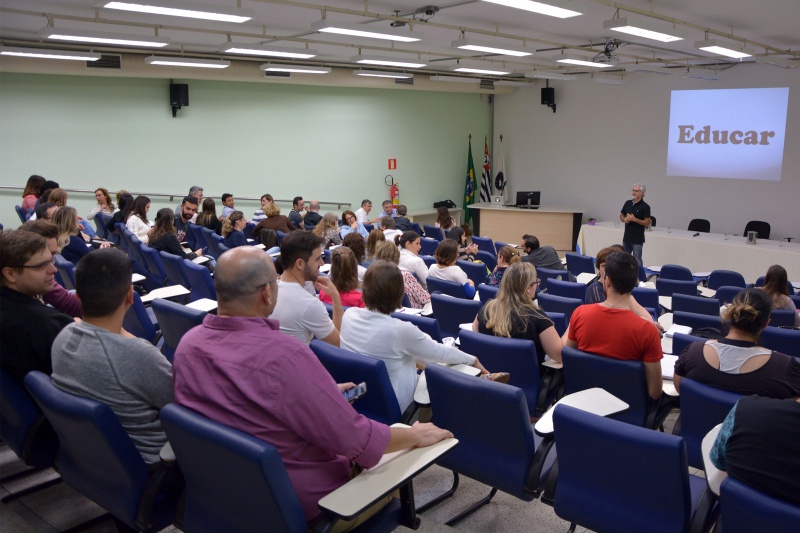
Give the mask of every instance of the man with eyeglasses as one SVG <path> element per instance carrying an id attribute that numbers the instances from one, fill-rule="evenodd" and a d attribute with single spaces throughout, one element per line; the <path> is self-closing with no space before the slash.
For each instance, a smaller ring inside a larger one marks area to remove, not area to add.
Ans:
<path id="1" fill-rule="evenodd" d="M 637 183 L 632 186 L 632 199 L 626 201 L 621 210 L 619 218 L 625 225 L 623 241 L 623 245 L 626 251 L 633 254 L 640 266 L 642 265 L 642 250 L 645 239 L 645 229 L 651 225 L 651 221 L 650 206 L 643 200 L 646 190 L 645 186 Z"/>
<path id="2" fill-rule="evenodd" d="M 370 219 L 369 214 L 372 208 L 372 203 L 370 199 L 365 199 L 361 201 L 361 206 L 355 213 L 357 222 L 365 223 L 369 223 L 371 224 L 377 221 L 380 217 L 377 217 Z"/>
<path id="3" fill-rule="evenodd" d="M 44 304 L 41 299 L 41 294 L 51 291 L 56 270 L 53 255 L 48 248 L 47 240 L 37 233 L 16 230 L 0 233 L 0 344 L 2 348 L 1 367 L 21 384 L 25 375 L 32 370 L 39 370 L 49 375 L 52 371 L 51 350 L 54 339 L 65 326 L 73 322 L 73 318 Z"/>

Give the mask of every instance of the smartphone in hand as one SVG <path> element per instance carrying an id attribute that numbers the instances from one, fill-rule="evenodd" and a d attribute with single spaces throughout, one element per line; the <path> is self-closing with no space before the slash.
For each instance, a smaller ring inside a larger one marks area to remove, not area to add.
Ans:
<path id="1" fill-rule="evenodd" d="M 361 397 L 367 392 L 367 387 L 365 382 L 362 382 L 355 387 L 343 392 L 344 398 L 349 402 Z"/>

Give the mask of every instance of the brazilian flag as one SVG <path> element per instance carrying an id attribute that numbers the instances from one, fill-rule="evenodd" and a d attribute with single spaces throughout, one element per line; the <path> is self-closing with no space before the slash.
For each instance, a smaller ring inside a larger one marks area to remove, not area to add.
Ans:
<path id="1" fill-rule="evenodd" d="M 467 207 L 475 202 L 475 172 L 471 148 L 471 135 L 469 138 L 468 165 L 464 195 L 464 205 L 465 223 L 469 225 L 471 217 L 471 210 Z"/>

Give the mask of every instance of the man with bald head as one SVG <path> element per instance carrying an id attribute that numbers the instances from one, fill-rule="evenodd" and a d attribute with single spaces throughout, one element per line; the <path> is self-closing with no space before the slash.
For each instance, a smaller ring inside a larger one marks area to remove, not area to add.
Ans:
<path id="1" fill-rule="evenodd" d="M 321 208 L 319 201 L 315 199 L 312 199 L 309 204 L 308 212 L 306 214 L 304 218 L 304 224 L 307 226 L 315 226 L 321 221 L 323 217 L 319 214 L 320 206 Z"/>
<path id="2" fill-rule="evenodd" d="M 355 385 L 351 383 L 337 385 L 307 345 L 292 336 L 280 332 L 278 322 L 269 318 L 279 297 L 278 277 L 270 256 L 253 247 L 237 247 L 222 255 L 217 263 L 215 278 L 218 306 L 217 315 L 207 315 L 202 324 L 188 332 L 182 339 L 176 351 L 173 364 L 175 402 L 220 423 L 233 427 L 276 446 L 280 454 L 308 521 L 312 524 L 319 514 L 318 500 L 349 480 L 352 464 L 367 468 L 375 466 L 383 454 L 411 447 L 428 446 L 453 435 L 431 424 L 416 424 L 410 428 L 391 428 L 358 414 L 341 394 Z"/>

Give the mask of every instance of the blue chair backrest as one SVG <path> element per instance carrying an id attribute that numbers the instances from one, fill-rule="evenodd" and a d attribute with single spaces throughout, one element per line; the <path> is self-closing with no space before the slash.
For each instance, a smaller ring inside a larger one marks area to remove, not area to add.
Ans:
<path id="1" fill-rule="evenodd" d="M 164 341 L 162 351 L 171 363 L 177 347 L 184 334 L 194 327 L 201 324 L 207 313 L 204 311 L 196 310 L 174 302 L 164 299 L 154 299 L 151 306 L 157 318 Z"/>
<path id="2" fill-rule="evenodd" d="M 701 446 L 702 440 L 713 427 L 722 422 L 742 395 L 703 384 L 690 379 L 681 379 L 680 386 L 681 434 L 684 439 L 687 447 L 688 461 L 690 467 L 704 470 L 703 457 Z"/>
<path id="3" fill-rule="evenodd" d="M 585 302 L 585 298 L 588 286 L 582 283 L 560 280 L 562 279 L 552 279 L 548 281 L 547 288 L 547 294 L 557 296 L 581 300 L 581 302 Z"/>
<path id="4" fill-rule="evenodd" d="M 762 332 L 759 339 L 759 344 L 770 349 L 789 355 L 800 358 L 800 330 L 794 330 L 779 328 L 771 326 L 767 326 Z"/>
<path id="5" fill-rule="evenodd" d="M 440 427 L 448 428 L 460 442 L 452 451 L 436 462 L 441 466 L 450 469 L 522 499 L 530 501 L 533 497 L 532 487 L 526 487 L 526 479 L 536 447 L 530 421 L 526 398 L 522 390 L 516 387 L 479 379 L 439 365 L 428 365 L 425 371 L 433 415 L 433 423 Z"/>
<path id="6" fill-rule="evenodd" d="M 538 305 L 547 312 L 555 312 L 564 313 L 567 321 L 569 323 L 572 314 L 579 306 L 583 304 L 583 300 L 575 298 L 568 298 L 540 292 L 537 296 Z"/>
<path id="7" fill-rule="evenodd" d="M 103 239 L 107 239 L 108 234 L 108 230 L 106 226 L 106 223 L 108 219 L 103 217 L 100 212 L 95 214 L 94 221 L 97 235 Z"/>
<path id="8" fill-rule="evenodd" d="M 494 244 L 491 238 L 487 238 L 476 236 L 472 236 L 472 242 L 478 246 L 478 251 L 484 251 L 496 257 L 497 253 L 495 249 Z"/>
<path id="9" fill-rule="evenodd" d="M 216 234 L 213 230 L 203 227 L 201 230 L 203 234 L 208 245 L 208 254 L 215 259 L 218 259 L 222 252 L 219 245 L 222 245 L 224 239 L 220 236 Z"/>
<path id="10" fill-rule="evenodd" d="M 477 286 L 477 288 L 480 300 L 484 304 L 490 300 L 496 298 L 499 291 L 499 286 L 493 286 L 482 283 Z"/>
<path id="11" fill-rule="evenodd" d="M 159 254 L 168 279 L 168 284 L 182 285 L 187 288 L 191 287 L 190 283 L 188 282 L 182 257 L 164 251 L 160 251 Z"/>
<path id="12" fill-rule="evenodd" d="M 732 302 L 733 298 L 740 292 L 745 289 L 740 287 L 728 286 L 724 286 L 717 289 L 714 297 L 719 301 L 721 305 L 724 305 Z"/>
<path id="13" fill-rule="evenodd" d="M 722 323 L 719 315 L 715 316 L 679 311 L 675 311 L 673 314 L 673 323 L 691 327 L 693 330 L 703 328 L 714 328 L 720 330 L 722 329 Z"/>
<path id="14" fill-rule="evenodd" d="M 570 252 L 565 254 L 567 262 L 567 268 L 570 273 L 576 276 L 582 273 L 588 273 L 595 274 L 594 258 Z"/>
<path id="15" fill-rule="evenodd" d="M 102 231 L 104 231 L 103 238 L 109 240 L 115 244 L 119 244 L 119 236 L 115 231 L 110 231 L 108 225 L 112 218 L 111 216 L 101 213 L 96 214 L 96 220 L 99 220 L 103 227 Z M 100 229 L 98 226 L 98 233 L 100 233 Z"/>
<path id="16" fill-rule="evenodd" d="M 439 323 L 436 319 L 422 316 L 399 312 L 391 313 L 392 317 L 408 322 L 412 323 L 418 327 L 422 331 L 430 336 L 434 341 L 442 343 L 442 335 Z"/>
<path id="17" fill-rule="evenodd" d="M 697 287 L 695 281 L 689 281 L 664 278 L 660 277 L 656 279 L 656 288 L 659 295 L 671 297 L 674 293 L 685 294 L 691 296 L 698 296 Z"/>
<path id="18" fill-rule="evenodd" d="M 151 276 L 156 283 L 163 286 L 167 280 L 167 274 L 160 257 L 159 252 L 141 243 L 140 250 L 148 270 Z"/>
<path id="19" fill-rule="evenodd" d="M 27 214 L 23 208 L 19 205 L 15 205 L 15 210 L 17 214 L 20 219 L 21 223 L 25 223 L 27 219 Z"/>
<path id="20" fill-rule="evenodd" d="M 69 261 L 59 254 L 54 255 L 55 266 L 57 270 L 63 287 L 68 290 L 75 290 L 74 270 L 75 266 Z"/>
<path id="21" fill-rule="evenodd" d="M 686 347 L 691 343 L 701 341 L 705 342 L 710 339 L 687 334 L 679 333 L 674 333 L 672 340 L 672 354 L 678 356 L 679 356 Z"/>
<path id="22" fill-rule="evenodd" d="M 508 246 L 508 244 L 503 242 L 497 241 L 495 241 L 494 244 L 496 253 L 500 254 L 499 253 L 500 249 L 504 247 L 504 246 Z"/>
<path id="23" fill-rule="evenodd" d="M 240 431 L 213 421 L 191 410 L 172 403 L 161 409 L 162 422 L 186 481 L 186 499 L 183 523 L 184 530 L 202 533 L 223 532 L 253 532 L 268 531 L 280 533 L 294 533 L 307 531 L 305 516 L 277 449 L 273 446 Z"/>
<path id="24" fill-rule="evenodd" d="M 494 254 L 481 250 L 479 250 L 475 256 L 476 261 L 481 261 L 486 267 L 489 271 L 493 271 L 497 264 L 497 258 Z M 484 280 L 486 278 L 484 275 Z"/>
<path id="25" fill-rule="evenodd" d="M 461 330 L 459 338 L 461 351 L 475 356 L 480 360 L 482 365 L 491 371 L 504 371 L 510 374 L 509 384 L 518 387 L 523 390 L 527 401 L 529 412 L 535 412 L 540 390 L 540 375 L 536 349 L 532 340 L 524 339 L 515 339 L 483 334 L 478 332 Z"/>
<path id="26" fill-rule="evenodd" d="M 672 311 L 681 311 L 712 316 L 720 316 L 720 301 L 714 298 L 707 298 L 695 296 L 691 296 L 682 294 L 673 294 L 672 299 Z"/>
<path id="27" fill-rule="evenodd" d="M 435 257 L 432 255 L 419 254 L 419 258 L 422 259 L 425 264 L 425 266 L 429 268 L 436 263 Z"/>
<path id="28" fill-rule="evenodd" d="M 337 383 L 352 382 L 358 384 L 364 382 L 367 386 L 367 394 L 355 401 L 352 405 L 358 412 L 371 419 L 384 424 L 389 425 L 399 422 L 402 412 L 388 374 L 384 360 L 375 357 L 352 352 L 329 344 L 323 341 L 316 339 L 311 342 L 310 348 L 317 356 L 322 364 Z"/>
<path id="29" fill-rule="evenodd" d="M 127 311 L 123 320 L 123 328 L 127 331 L 135 336 L 146 340 L 154 345 L 158 335 L 158 323 L 154 324 L 149 315 L 138 293 L 133 291 L 133 304 Z"/>
<path id="30" fill-rule="evenodd" d="M 563 347 L 562 352 L 565 392 L 569 394 L 594 387 L 600 387 L 629 404 L 629 409 L 613 416 L 617 420 L 644 427 L 651 402 L 647 389 L 643 363 L 638 361 L 620 360 L 585 352 L 569 347 Z"/>
<path id="31" fill-rule="evenodd" d="M 420 241 L 421 247 L 419 254 L 422 255 L 433 256 L 438 246 L 439 241 L 437 240 L 425 237 L 421 237 Z"/>
<path id="32" fill-rule="evenodd" d="M 683 532 L 688 530 L 692 514 L 692 503 L 685 445 L 680 437 L 622 423 L 565 405 L 558 405 L 553 414 L 559 462 L 558 482 L 553 509 L 559 517 L 596 531 L 612 531 L 620 533 L 650 531 L 657 522 L 659 531 Z M 647 474 L 641 475 L 644 467 Z"/>
<path id="33" fill-rule="evenodd" d="M 724 533 L 749 533 L 755 531 L 768 531 L 772 533 L 796 533 L 800 528 L 800 507 L 766 494 L 735 479 L 729 477 L 723 481 L 720 492 L 721 528 Z"/>
<path id="34" fill-rule="evenodd" d="M 374 225 L 369 223 L 363 223 L 363 225 L 368 234 L 369 233 L 375 229 Z"/>
<path id="35" fill-rule="evenodd" d="M 2 405 L 0 412 L 0 437 L 26 465 L 37 468 L 45 468 L 53 465 L 58 444 L 58 440 L 51 426 L 38 406 L 30 395 L 20 383 L 13 379 L 5 369 L 0 368 L 0 401 Z"/>
<path id="36" fill-rule="evenodd" d="M 539 288 L 540 292 L 546 290 L 548 286 L 547 284 L 550 279 L 556 279 L 569 280 L 569 271 L 565 270 L 542 268 L 537 267 L 536 269 L 537 275 L 541 281 Z"/>
<path id="37" fill-rule="evenodd" d="M 639 304 L 646 308 L 657 310 L 659 309 L 659 299 L 658 301 L 659 294 L 656 289 L 641 287 L 635 287 L 632 291 L 632 295 Z"/>
<path id="38" fill-rule="evenodd" d="M 207 251 L 208 247 L 206 236 L 203 231 L 203 226 L 192 223 L 187 224 L 188 229 L 186 239 L 193 251 L 202 248 Z"/>
<path id="39" fill-rule="evenodd" d="M 715 290 L 722 286 L 735 286 L 745 288 L 746 284 L 743 275 L 737 272 L 728 270 L 715 270 L 710 273 L 707 281 L 707 285 L 709 289 Z"/>
<path id="40" fill-rule="evenodd" d="M 774 327 L 780 327 L 791 328 L 795 326 L 795 319 L 797 315 L 796 311 L 789 309 L 773 309 L 770 316 L 770 325 Z"/>
<path id="41" fill-rule="evenodd" d="M 147 272 L 147 264 L 141 251 L 142 243 L 139 238 L 131 233 L 128 237 L 130 241 L 131 245 L 131 251 L 133 254 L 133 261 L 137 264 Z"/>
<path id="42" fill-rule="evenodd" d="M 417 233 L 418 235 L 423 236 L 423 232 L 422 229 L 419 224 L 415 222 L 411 222 L 410 225 L 411 230 Z"/>
<path id="43" fill-rule="evenodd" d="M 424 232 L 426 238 L 433 239 L 440 242 L 444 239 L 443 231 L 440 228 L 433 225 L 423 224 L 423 228 Z"/>
<path id="44" fill-rule="evenodd" d="M 216 291 L 213 279 L 209 271 L 205 266 L 197 264 L 188 259 L 183 259 L 183 265 L 184 273 L 191 287 L 190 302 L 205 298 L 213 300 L 217 299 Z"/>
<path id="45" fill-rule="evenodd" d="M 487 268 L 485 264 L 461 260 L 457 260 L 455 264 L 462 269 L 470 280 L 472 280 L 475 287 L 484 282 L 488 274 Z"/>
<path id="46" fill-rule="evenodd" d="M 431 293 L 437 291 L 443 294 L 447 294 L 456 298 L 465 299 L 466 297 L 464 286 L 456 282 L 429 277 L 426 279 L 428 291 Z"/>
<path id="47" fill-rule="evenodd" d="M 443 337 L 458 337 L 460 330 L 459 325 L 467 322 L 472 323 L 476 317 L 479 310 L 482 305 L 480 301 L 470 300 L 435 293 L 431 295 L 431 300 L 434 318 L 438 321 Z"/>
<path id="48" fill-rule="evenodd" d="M 658 278 L 687 281 L 695 281 L 692 272 L 687 268 L 683 266 L 672 264 L 667 264 L 662 266 L 661 270 Z"/>
<path id="49" fill-rule="evenodd" d="M 545 312 L 548 317 L 554 322 L 554 326 L 559 336 L 563 336 L 566 331 L 568 323 L 566 315 L 564 313 L 556 312 Z"/>
<path id="50" fill-rule="evenodd" d="M 246 239 L 251 239 L 252 237 L 253 239 L 252 234 L 256 226 L 257 225 L 251 222 L 248 222 L 242 231 Z"/>

